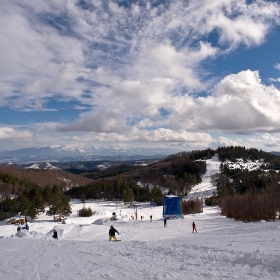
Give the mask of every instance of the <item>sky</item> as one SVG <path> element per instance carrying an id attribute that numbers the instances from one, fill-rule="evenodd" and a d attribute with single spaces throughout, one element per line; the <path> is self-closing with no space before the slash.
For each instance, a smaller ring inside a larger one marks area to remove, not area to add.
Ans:
<path id="1" fill-rule="evenodd" d="M 108 0 L 18 0 L 10 1 L 0 0 L 0 144 L 1 150 L 11 150 L 28 147 L 51 145 L 79 145 L 92 146 L 96 144 L 123 147 L 160 147 L 164 150 L 188 150 L 214 148 L 219 146 L 238 145 L 271 151 L 280 151 L 280 2 L 269 0 L 199 0 L 171 0 L 134 1 Z"/>
<path id="2" fill-rule="evenodd" d="M 76 211 L 82 209 L 83 205 L 79 200 L 71 200 L 72 213 L 65 223 L 54 222 L 52 217 L 42 215 L 40 219 L 29 222 L 29 231 L 16 232 L 17 227 L 4 221 L 0 222 L 0 243 L 1 249 L 0 278 L 13 280 L 24 279 L 36 280 L 41 279 L 82 280 L 101 279 L 136 279 L 193 279 L 197 280 L 208 279 L 242 279 L 246 280 L 265 279 L 271 280 L 280 278 L 279 244 L 280 240 L 280 222 L 252 222 L 246 223 L 221 216 L 219 207 L 203 207 L 203 213 L 186 215 L 181 219 L 167 220 L 167 227 L 163 228 L 162 206 L 151 206 L 147 203 L 142 203 L 137 208 L 138 217 L 143 216 L 144 220 L 130 218 L 136 214 L 134 208 L 118 204 L 112 201 L 86 201 L 85 207 L 93 210 L 93 216 L 84 218 L 78 216 Z M 209 177 L 219 171 L 219 163 L 215 157 L 207 161 L 207 171 L 202 179 L 202 183 L 198 185 L 192 190 L 190 195 L 203 195 L 213 188 Z M 108 242 L 108 232 L 112 224 L 120 233 L 115 235 L 121 242 Z M 51 239 L 55 228 L 58 233 L 58 240 Z M 114 221 L 109 220 L 114 211 L 117 215 L 118 220 Z M 194 220 L 198 233 L 192 233 L 192 224 Z M 152 214 L 152 223 L 148 220 Z"/>

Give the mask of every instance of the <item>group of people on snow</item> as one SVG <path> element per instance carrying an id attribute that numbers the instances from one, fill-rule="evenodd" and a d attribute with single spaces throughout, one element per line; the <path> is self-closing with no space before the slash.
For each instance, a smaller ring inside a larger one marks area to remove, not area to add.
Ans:
<path id="1" fill-rule="evenodd" d="M 195 231 L 197 233 L 196 225 L 194 221 L 192 224 L 192 230 L 193 234 Z M 167 219 L 165 216 L 163 222 L 164 220 L 164 227 L 167 227 Z"/>
<path id="2" fill-rule="evenodd" d="M 24 229 L 28 231 L 29 230 L 29 226 L 27 222 L 25 226 L 26 227 L 21 227 L 21 225 L 18 225 L 17 230 L 17 232 L 22 231 L 20 230 Z"/>
<path id="3" fill-rule="evenodd" d="M 109 233 L 109 240 L 110 242 L 113 238 L 114 240 L 115 241 L 120 241 L 116 238 L 116 234 L 117 232 L 119 236 L 119 232 L 112 226 L 110 226 Z M 26 223 L 25 227 L 22 228 L 19 224 L 18 228 L 17 226 L 17 230 L 18 232 L 22 230 L 20 229 L 24 229 L 29 230 L 29 227 L 27 223 Z M 58 239 L 58 234 L 56 229 L 54 229 L 53 232 L 52 238 L 59 240 Z M 192 230 L 193 234 L 195 232 L 197 233 L 196 225 L 194 221 L 192 224 Z M 164 227 L 167 227 L 167 219 L 165 216 L 164 221 Z"/>

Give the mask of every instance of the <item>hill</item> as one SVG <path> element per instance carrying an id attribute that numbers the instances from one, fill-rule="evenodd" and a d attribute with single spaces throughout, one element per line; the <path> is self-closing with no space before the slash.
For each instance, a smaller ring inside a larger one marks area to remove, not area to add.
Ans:
<path id="1" fill-rule="evenodd" d="M 185 195 L 190 191 L 191 186 L 201 182 L 201 175 L 206 172 L 206 166 L 205 161 L 198 161 L 192 160 L 189 153 L 179 153 L 154 163 L 148 166 L 144 166 L 136 168 L 121 166 L 90 174 L 83 174 L 90 178 L 95 178 L 94 182 L 85 187 L 73 188 L 66 193 L 73 198 L 80 198 L 82 194 L 87 198 L 97 199 L 95 198 L 117 199 L 129 199 L 128 202 L 132 198 L 139 201 L 148 200 L 153 200 L 158 203 L 162 203 L 162 193 L 163 191 L 179 195 Z M 157 195 L 149 193 L 156 190 L 155 186 L 160 189 L 156 191 Z M 124 198 L 124 193 L 129 193 L 128 197 Z"/>
<path id="2" fill-rule="evenodd" d="M 17 167 L 6 166 L 0 165 L 0 174 L 6 174 L 17 177 L 17 178 L 26 180 L 39 185 L 43 187 L 49 185 L 55 185 L 60 186 L 64 189 L 68 189 L 77 186 L 85 185 L 94 181 L 86 177 L 80 175 L 76 175 L 66 171 L 60 170 L 50 170 L 42 169 L 44 170 L 30 169 L 24 169 Z M 12 186 L 14 189 L 17 186 Z M 1 184 L 1 177 L 0 182 Z M 1 192 L 1 187 L 0 190 Z"/>

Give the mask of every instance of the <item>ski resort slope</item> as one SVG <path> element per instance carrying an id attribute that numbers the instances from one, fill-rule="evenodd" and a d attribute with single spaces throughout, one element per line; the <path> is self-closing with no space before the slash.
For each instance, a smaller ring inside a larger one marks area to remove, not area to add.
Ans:
<path id="1" fill-rule="evenodd" d="M 202 177 L 202 181 L 201 183 L 194 186 L 191 191 L 186 198 L 187 199 L 198 198 L 202 198 L 212 196 L 214 191 L 216 191 L 215 187 L 213 187 L 211 183 L 211 179 L 212 175 L 213 175 L 220 172 L 219 170 L 221 162 L 218 160 L 218 156 L 216 155 L 211 158 L 212 159 L 207 159 L 206 162 L 206 168 L 207 166 L 206 172 Z"/>
<path id="2" fill-rule="evenodd" d="M 9 280 L 28 279 L 32 280 L 59 279 L 84 279 L 188 279 L 280 279 L 280 222 L 272 222 L 244 223 L 220 216 L 220 208 L 204 207 L 203 214 L 185 215 L 184 219 L 168 220 L 166 229 L 163 227 L 162 206 L 152 207 L 148 204 L 142 204 L 137 207 L 138 220 L 132 219 L 135 214 L 136 209 L 111 202 L 97 201 L 88 201 L 84 206 L 93 208 L 94 216 L 87 218 L 78 217 L 77 212 L 84 205 L 78 201 L 72 201 L 72 214 L 65 224 L 55 222 L 49 217 L 44 217 L 29 224 L 30 228 L 29 232 L 22 230 L 21 234 L 16 234 L 16 226 L 9 224 L 5 221 L 0 223 L 0 244 L 1 250 L 0 279 Z M 112 224 L 120 233 L 117 237 L 121 242 L 108 242 L 108 231 Z M 54 227 L 58 232 L 58 241 L 51 238 Z M 193 233 L 191 224 L 194 220 L 197 226 L 198 233 Z M 117 214 L 118 220 L 110 221 L 113 211 Z M 148 218 L 153 215 L 152 223 Z M 214 165 L 210 168 L 214 172 Z"/>

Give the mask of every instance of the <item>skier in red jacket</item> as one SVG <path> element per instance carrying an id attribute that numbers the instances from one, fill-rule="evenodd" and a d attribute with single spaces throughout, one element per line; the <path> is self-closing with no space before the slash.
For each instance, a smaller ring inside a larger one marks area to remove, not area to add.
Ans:
<path id="1" fill-rule="evenodd" d="M 192 225 L 193 232 L 194 234 L 194 230 L 197 234 L 196 226 L 195 222 L 193 222 Z"/>

